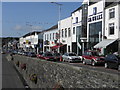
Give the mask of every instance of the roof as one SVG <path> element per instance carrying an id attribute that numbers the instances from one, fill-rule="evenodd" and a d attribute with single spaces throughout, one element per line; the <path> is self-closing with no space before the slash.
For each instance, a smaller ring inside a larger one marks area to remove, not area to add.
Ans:
<path id="1" fill-rule="evenodd" d="M 106 2 L 105 7 L 106 8 L 108 8 L 114 6 L 118 4 L 120 4 L 120 1 L 116 2 L 118 1 L 113 1 L 115 2 Z"/>
<path id="2" fill-rule="evenodd" d="M 35 35 L 36 32 L 38 34 L 42 32 L 37 31 L 32 31 L 34 32 L 30 32 L 26 34 L 23 36 L 21 37 L 26 37 L 31 35 Z"/>
<path id="3" fill-rule="evenodd" d="M 56 25 L 55 25 L 50 28 L 43 31 L 44 32 L 53 30 L 58 28 L 58 24 Z"/>
<path id="4" fill-rule="evenodd" d="M 81 6 L 72 12 L 73 13 L 81 9 L 82 9 L 82 4 Z"/>
<path id="5" fill-rule="evenodd" d="M 94 48 L 105 48 L 109 45 L 116 41 L 118 39 L 106 39 L 102 41 L 95 45 Z"/>

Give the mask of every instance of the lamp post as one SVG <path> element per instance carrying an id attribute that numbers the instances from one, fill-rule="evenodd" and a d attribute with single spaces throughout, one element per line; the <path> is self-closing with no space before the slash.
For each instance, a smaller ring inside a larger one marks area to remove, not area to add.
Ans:
<path id="1" fill-rule="evenodd" d="M 54 2 L 50 2 L 57 5 L 58 5 L 59 9 L 59 18 L 58 22 L 59 20 L 58 26 L 59 24 L 59 44 L 60 46 L 60 36 L 61 24 L 61 20 L 60 22 L 61 18 L 61 8 L 62 4 Z M 60 52 L 60 48 L 59 46 L 58 50 L 59 54 Z"/>

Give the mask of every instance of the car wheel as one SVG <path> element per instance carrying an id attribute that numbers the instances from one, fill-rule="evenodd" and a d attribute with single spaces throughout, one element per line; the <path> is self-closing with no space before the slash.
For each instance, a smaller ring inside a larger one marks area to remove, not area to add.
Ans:
<path id="1" fill-rule="evenodd" d="M 84 66 L 86 63 L 84 59 L 83 62 Z"/>
<path id="2" fill-rule="evenodd" d="M 92 61 L 92 66 L 95 66 L 95 61 Z"/>
<path id="3" fill-rule="evenodd" d="M 118 65 L 118 69 L 120 72 L 120 65 Z"/>
<path id="4" fill-rule="evenodd" d="M 108 68 L 108 63 L 105 63 L 105 68 Z"/>

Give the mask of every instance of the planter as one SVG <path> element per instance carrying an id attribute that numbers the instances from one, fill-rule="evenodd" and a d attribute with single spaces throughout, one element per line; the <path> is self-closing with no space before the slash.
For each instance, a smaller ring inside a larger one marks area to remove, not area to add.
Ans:
<path id="1" fill-rule="evenodd" d="M 30 80 L 36 84 L 37 84 L 37 75 L 36 74 L 32 74 L 31 76 L 30 74 Z"/>
<path id="2" fill-rule="evenodd" d="M 16 66 L 20 67 L 19 66 L 20 62 L 18 60 L 16 63 Z"/>
<path id="3" fill-rule="evenodd" d="M 25 63 L 20 65 L 21 69 L 26 70 L 26 64 Z"/>

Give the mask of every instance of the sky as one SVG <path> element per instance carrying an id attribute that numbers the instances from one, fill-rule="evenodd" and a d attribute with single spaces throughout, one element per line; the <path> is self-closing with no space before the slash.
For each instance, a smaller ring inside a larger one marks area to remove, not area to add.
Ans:
<path id="1" fill-rule="evenodd" d="M 36 31 L 41 31 L 49 28 L 57 24 L 58 22 L 58 16 L 59 18 L 58 11 L 59 11 L 58 6 L 53 3 L 47 2 L 2 2 L 2 37 L 19 37 L 25 35 L 27 33 L 35 30 Z M 73 11 L 80 7 L 81 3 L 82 2 L 56 2 L 62 4 L 61 9 L 61 19 L 64 19 L 70 16 Z"/>

